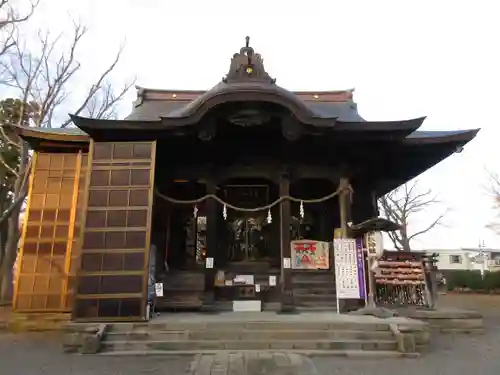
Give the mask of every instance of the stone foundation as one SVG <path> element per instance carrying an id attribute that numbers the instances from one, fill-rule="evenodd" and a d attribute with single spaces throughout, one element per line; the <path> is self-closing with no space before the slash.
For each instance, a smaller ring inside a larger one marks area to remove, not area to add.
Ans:
<path id="1" fill-rule="evenodd" d="M 70 319 L 70 313 L 29 313 L 24 314 L 20 313 L 11 313 L 6 322 L 6 327 L 8 331 L 16 333 L 21 332 L 27 332 L 31 331 L 35 332 L 52 331 L 59 331 L 64 328 Z"/>
<path id="2" fill-rule="evenodd" d="M 70 325 L 65 329 L 68 331 L 64 337 L 63 344 L 63 351 L 67 353 L 92 354 L 97 354 L 100 350 L 102 341 L 105 337 L 107 326 L 106 324 L 100 324 L 98 325 Z"/>
<path id="3" fill-rule="evenodd" d="M 421 309 L 407 309 L 398 311 L 401 317 L 402 316 L 426 322 L 435 330 L 437 330 L 442 333 L 455 333 L 476 334 L 480 334 L 484 333 L 483 315 L 474 311 L 443 309 L 431 310 Z"/>

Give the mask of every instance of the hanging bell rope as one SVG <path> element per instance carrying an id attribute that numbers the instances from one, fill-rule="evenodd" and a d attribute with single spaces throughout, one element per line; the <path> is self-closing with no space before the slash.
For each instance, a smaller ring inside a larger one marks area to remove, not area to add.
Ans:
<path id="1" fill-rule="evenodd" d="M 253 208 L 248 208 L 238 207 L 230 204 L 214 194 L 208 194 L 197 199 L 189 200 L 180 200 L 172 198 L 162 194 L 155 187 L 155 194 L 159 197 L 171 203 L 176 204 L 196 205 L 208 199 L 213 199 L 226 207 L 236 211 L 249 212 L 256 212 L 269 210 L 283 201 L 288 200 L 299 203 L 310 204 L 321 203 L 331 199 L 345 191 L 352 195 L 353 191 L 351 185 L 348 185 L 343 188 L 340 186 L 332 193 L 321 198 L 315 199 L 301 199 L 293 197 L 289 195 L 282 196 L 271 203 L 267 205 Z"/>

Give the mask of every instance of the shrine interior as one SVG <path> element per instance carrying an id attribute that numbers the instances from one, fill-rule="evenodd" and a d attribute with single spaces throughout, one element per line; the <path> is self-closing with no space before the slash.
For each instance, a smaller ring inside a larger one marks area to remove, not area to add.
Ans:
<path id="1" fill-rule="evenodd" d="M 244 152 L 255 147 L 255 143 L 260 137 L 254 129 L 240 128 L 246 135 L 226 136 L 204 154 L 199 151 L 204 143 L 191 140 L 177 139 L 175 143 L 168 140 L 158 140 L 156 160 L 155 187 L 156 192 L 154 201 L 151 243 L 155 245 L 157 251 L 156 272 L 158 279 L 167 272 L 204 270 L 207 231 L 215 230 L 217 239 L 217 250 L 214 261 L 216 269 L 252 271 L 256 268 L 279 272 L 280 266 L 280 212 L 279 205 L 256 212 L 237 211 L 226 206 L 226 214 L 222 204 L 215 202 L 216 215 L 209 216 L 210 199 L 195 204 L 173 203 L 166 200 L 164 196 L 181 201 L 195 200 L 207 195 L 207 177 L 210 171 L 210 161 L 222 155 L 214 154 L 213 150 L 228 149 L 230 145 L 221 145 L 225 139 L 238 139 L 239 154 L 228 154 L 222 167 L 218 164 L 215 186 L 217 196 L 231 205 L 251 209 L 268 205 L 279 198 L 278 172 L 274 176 L 272 154 L 265 160 L 255 160 L 258 155 Z M 333 237 L 332 229 L 340 225 L 338 198 L 333 198 L 324 202 L 304 204 L 302 211 L 300 202 L 292 202 L 290 236 L 291 240 L 310 239 L 321 241 L 331 241 Z M 303 200 L 322 198 L 334 192 L 339 186 L 332 181 L 322 178 L 301 178 L 291 180 L 290 195 Z M 265 148 L 269 154 L 275 151 L 276 147 Z M 264 139 L 270 138 L 267 130 Z M 189 154 L 184 150 L 196 150 Z M 241 140 L 247 140 L 245 146 Z"/>

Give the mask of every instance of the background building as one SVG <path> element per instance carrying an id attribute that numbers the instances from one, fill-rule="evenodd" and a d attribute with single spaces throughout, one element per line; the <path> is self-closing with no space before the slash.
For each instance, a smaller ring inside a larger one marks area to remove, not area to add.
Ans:
<path id="1" fill-rule="evenodd" d="M 426 250 L 427 253 L 438 253 L 437 261 L 438 259 L 437 265 L 438 269 L 443 271 L 464 270 L 493 271 L 500 271 L 500 249 L 480 248 L 461 248 L 457 249 L 446 249 Z"/>

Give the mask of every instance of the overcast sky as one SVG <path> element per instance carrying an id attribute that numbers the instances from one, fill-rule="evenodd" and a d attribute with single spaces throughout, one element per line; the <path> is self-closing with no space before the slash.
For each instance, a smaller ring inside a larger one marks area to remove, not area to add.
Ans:
<path id="1" fill-rule="evenodd" d="M 461 152 L 434 167 L 419 178 L 422 188 L 432 188 L 440 197 L 442 205 L 426 212 L 412 224 L 416 231 L 444 209 L 450 209 L 445 225 L 423 237 L 413 245 L 419 248 L 477 247 L 480 238 L 489 247 L 500 247 L 500 238 L 484 227 L 496 217 L 485 188 L 487 181 L 486 169 L 500 172 L 499 158 L 500 126 L 496 110 L 500 102 L 500 24 L 498 17 L 500 6 L 493 0 L 374 1 L 336 0 L 283 1 L 119 0 L 44 0 L 44 4 L 31 27 L 51 27 L 54 33 L 61 31 L 68 35 L 71 31 L 70 15 L 88 25 L 90 29 L 79 56 L 84 68 L 81 88 L 93 79 L 113 57 L 122 42 L 126 41 L 126 49 L 120 66 L 112 77 L 118 85 L 136 76 L 140 86 L 167 89 L 208 89 L 219 82 L 228 69 L 231 56 L 242 46 L 246 35 L 251 36 L 251 44 L 264 58 L 267 70 L 281 86 L 291 90 L 329 90 L 354 88 L 361 115 L 370 120 L 392 120 L 428 116 L 422 130 L 444 130 L 482 128 L 477 138 Z M 136 92 L 131 92 L 126 99 L 122 117 L 130 110 Z"/>

